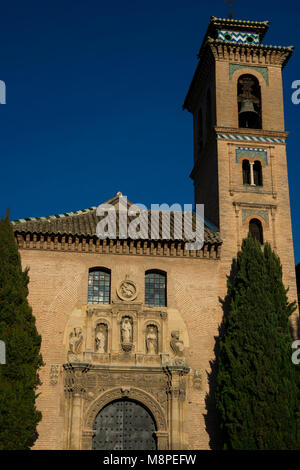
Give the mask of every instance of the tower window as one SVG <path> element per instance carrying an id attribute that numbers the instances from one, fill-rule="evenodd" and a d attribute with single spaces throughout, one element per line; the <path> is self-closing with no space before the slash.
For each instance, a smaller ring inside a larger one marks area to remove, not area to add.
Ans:
<path id="1" fill-rule="evenodd" d="M 166 306 L 166 291 L 167 293 L 166 274 L 162 271 L 152 270 L 146 272 L 145 277 L 145 304 L 151 306 Z"/>
<path id="2" fill-rule="evenodd" d="M 89 270 L 88 291 L 88 304 L 110 304 L 110 294 L 111 274 L 109 269 L 103 268 L 92 268 Z"/>
<path id="3" fill-rule="evenodd" d="M 250 164 L 248 160 L 243 160 L 242 166 L 243 172 L 243 184 L 250 185 Z"/>
<path id="4" fill-rule="evenodd" d="M 262 166 L 260 161 L 255 161 L 253 166 L 253 170 L 254 184 L 257 186 L 262 186 Z"/>
<path id="5" fill-rule="evenodd" d="M 257 186 L 261 186 L 263 185 L 262 176 L 262 166 L 260 161 L 255 161 L 255 162 L 247 160 L 243 160 L 242 168 L 243 174 L 243 184 L 246 185 Z"/>
<path id="6" fill-rule="evenodd" d="M 262 128 L 261 109 L 261 95 L 260 86 L 257 78 L 249 74 L 245 74 L 240 77 L 238 81 L 238 88 L 237 92 L 238 98 L 238 104 L 239 126 L 241 128 L 247 128 L 260 129 Z"/>
<path id="7" fill-rule="evenodd" d="M 259 219 L 254 218 L 250 220 L 249 227 L 249 231 L 253 238 L 258 241 L 262 246 L 263 242 L 263 228 L 261 223 Z"/>

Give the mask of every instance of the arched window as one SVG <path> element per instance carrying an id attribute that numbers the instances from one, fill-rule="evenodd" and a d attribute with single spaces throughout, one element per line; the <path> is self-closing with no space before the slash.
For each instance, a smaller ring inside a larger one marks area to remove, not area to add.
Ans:
<path id="1" fill-rule="evenodd" d="M 254 218 L 250 220 L 249 227 L 249 231 L 253 238 L 257 240 L 261 244 L 263 244 L 263 228 L 261 223 L 259 219 Z"/>
<path id="2" fill-rule="evenodd" d="M 202 151 L 203 145 L 203 125 L 202 112 L 200 108 L 197 114 L 197 128 L 196 126 L 197 132 L 197 139 L 198 149 L 198 153 Z"/>
<path id="3" fill-rule="evenodd" d="M 260 129 L 262 128 L 261 109 L 261 92 L 259 82 L 256 77 L 246 74 L 240 77 L 238 81 L 238 87 L 237 94 L 238 104 L 239 126 L 241 128 L 247 128 Z"/>
<path id="4" fill-rule="evenodd" d="M 163 271 L 155 270 L 150 270 L 145 272 L 145 304 L 149 306 L 167 306 L 167 282 L 166 275 Z"/>
<path id="5" fill-rule="evenodd" d="M 88 291 L 88 304 L 109 304 L 110 300 L 111 274 L 109 269 L 103 268 L 92 268 L 89 270 Z"/>
<path id="6" fill-rule="evenodd" d="M 250 179 L 250 165 L 249 160 L 243 160 L 242 166 L 243 172 L 243 184 L 250 185 L 251 180 Z"/>
<path id="7" fill-rule="evenodd" d="M 255 161 L 253 166 L 253 170 L 254 184 L 257 186 L 261 186 L 263 185 L 262 178 L 262 166 L 260 161 Z"/>

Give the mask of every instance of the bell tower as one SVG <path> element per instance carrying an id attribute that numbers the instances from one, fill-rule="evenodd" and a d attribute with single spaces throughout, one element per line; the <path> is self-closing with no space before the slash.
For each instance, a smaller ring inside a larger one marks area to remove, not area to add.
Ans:
<path id="1" fill-rule="evenodd" d="M 245 21 L 212 17 L 198 55 L 199 61 L 184 103 L 183 107 L 192 113 L 194 130 L 194 164 L 191 174 L 194 184 L 195 203 L 205 203 L 205 217 L 219 228 L 223 242 L 221 260 L 224 279 L 223 288 L 226 292 L 226 277 L 229 273 L 232 261 L 249 231 L 263 244 L 269 242 L 281 258 L 285 285 L 290 288 L 289 294 L 292 301 L 297 298 L 296 291 L 294 259 L 286 155 L 286 142 L 288 135 L 284 127 L 283 93 L 282 88 L 282 70 L 293 53 L 293 47 L 271 46 L 263 45 L 262 41 L 269 27 L 269 22 Z"/>

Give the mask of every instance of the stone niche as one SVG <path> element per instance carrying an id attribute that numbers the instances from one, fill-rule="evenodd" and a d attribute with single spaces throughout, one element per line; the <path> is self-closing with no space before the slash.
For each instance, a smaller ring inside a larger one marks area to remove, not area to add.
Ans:
<path id="1" fill-rule="evenodd" d="M 93 364 L 119 364 L 160 365 L 165 362 L 168 348 L 167 341 L 167 308 L 150 309 L 144 308 L 141 303 L 120 302 L 107 306 L 99 306 L 91 305 L 86 307 L 85 334 L 86 337 L 82 340 L 84 346 L 77 350 L 77 359 L 81 361 Z M 74 360 L 74 352 L 72 357 Z"/>

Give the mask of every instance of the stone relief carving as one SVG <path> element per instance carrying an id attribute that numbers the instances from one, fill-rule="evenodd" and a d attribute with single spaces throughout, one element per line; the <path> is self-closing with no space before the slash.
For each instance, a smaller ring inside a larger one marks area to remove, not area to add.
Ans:
<path id="1" fill-rule="evenodd" d="M 128 278 L 128 275 L 126 275 L 126 279 L 120 282 L 120 283 L 117 289 L 117 294 L 121 300 L 126 301 L 131 301 L 135 299 L 137 295 L 137 288 L 135 283 Z"/>
<path id="2" fill-rule="evenodd" d="M 193 387 L 197 390 L 201 390 L 202 388 L 202 378 L 200 370 L 194 370 L 193 381 Z"/>
<path id="3" fill-rule="evenodd" d="M 128 316 L 126 316 L 122 318 L 121 325 L 121 342 L 122 348 L 125 352 L 131 351 L 132 347 L 133 335 L 133 331 L 132 318 Z"/>
<path id="4" fill-rule="evenodd" d="M 52 385 L 56 385 L 58 381 L 59 369 L 59 364 L 51 364 L 50 369 L 50 384 Z"/>
<path id="5" fill-rule="evenodd" d="M 146 348 L 147 354 L 157 354 L 158 350 L 158 334 L 157 327 L 154 325 L 149 325 L 147 326 L 146 337 Z"/>
<path id="6" fill-rule="evenodd" d="M 167 405 L 168 376 L 163 373 L 163 375 L 150 374 L 146 374 L 143 372 L 131 372 L 130 374 L 123 371 L 122 373 L 118 372 L 111 373 L 103 371 L 91 371 L 86 376 L 86 382 L 85 384 L 87 392 L 86 397 L 87 401 L 92 400 L 95 395 L 95 391 L 99 392 L 103 392 L 110 388 L 119 386 L 123 395 L 129 395 L 132 387 L 139 387 L 145 390 L 153 396 L 154 396 L 164 409 Z"/>
<path id="7" fill-rule="evenodd" d="M 69 345 L 68 358 L 69 362 L 74 362 L 78 361 L 78 354 L 80 354 L 83 340 L 83 337 L 82 328 L 78 327 L 76 328 L 72 328 L 74 329 L 70 332 L 69 339 Z"/>
<path id="8" fill-rule="evenodd" d="M 87 373 L 89 369 L 88 367 L 74 369 L 71 364 L 66 364 L 63 366 L 65 370 L 64 389 L 66 394 L 69 398 L 73 394 L 78 394 L 84 397 L 86 392 L 87 382 Z"/>
<path id="9" fill-rule="evenodd" d="M 130 395 L 131 387 L 121 387 L 121 392 L 122 396 L 127 397 Z"/>
<path id="10" fill-rule="evenodd" d="M 107 352 L 108 332 L 108 328 L 106 324 L 102 323 L 101 323 L 96 326 L 95 335 L 95 346 L 96 352 L 102 353 L 106 353 Z"/>
<path id="11" fill-rule="evenodd" d="M 172 331 L 171 334 L 171 338 L 170 345 L 172 350 L 176 357 L 177 356 L 183 356 L 184 352 L 184 344 L 182 340 L 180 340 L 179 335 L 179 331 Z"/>

